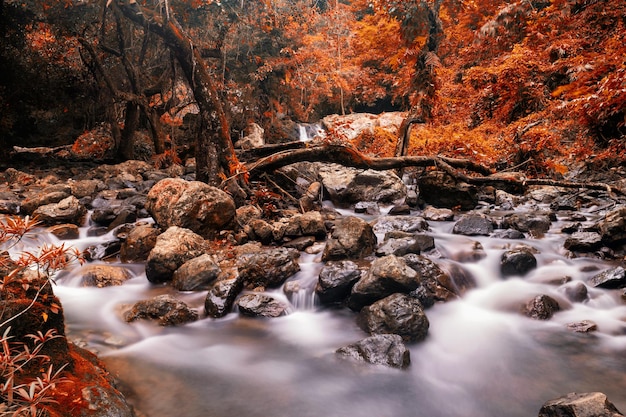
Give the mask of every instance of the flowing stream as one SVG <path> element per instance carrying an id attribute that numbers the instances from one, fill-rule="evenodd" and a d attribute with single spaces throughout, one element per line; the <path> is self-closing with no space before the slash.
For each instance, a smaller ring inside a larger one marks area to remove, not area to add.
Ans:
<path id="1" fill-rule="evenodd" d="M 235 311 L 221 319 L 203 318 L 204 293 L 180 293 L 166 286 L 153 286 L 146 280 L 143 265 L 125 265 L 135 276 L 122 286 L 103 288 L 81 287 L 77 270 L 59 278 L 55 291 L 64 305 L 68 336 L 98 353 L 110 370 L 122 380 L 124 390 L 142 415 L 151 417 L 194 416 L 289 417 L 534 417 L 544 402 L 570 392 L 603 391 L 622 413 L 626 411 L 626 305 L 619 292 L 589 288 L 589 299 L 581 304 L 567 301 L 563 288 L 549 282 L 569 276 L 574 284 L 614 265 L 597 259 L 567 257 L 563 248 L 564 236 L 558 232 L 561 224 L 557 221 L 543 238 L 522 241 L 538 250 L 538 268 L 523 278 L 501 279 L 499 272 L 499 257 L 506 248 L 522 242 L 484 237 L 465 237 L 451 234 L 453 222 L 429 222 L 436 246 L 434 259 L 445 269 L 462 270 L 473 276 L 478 285 L 461 299 L 426 309 L 431 326 L 426 341 L 410 345 L 411 365 L 404 371 L 337 359 L 333 351 L 367 336 L 355 325 L 355 314 L 347 309 L 323 309 L 316 304 L 313 290 L 321 265 L 318 255 L 303 254 L 300 259 L 301 271 L 289 280 L 300 280 L 302 291 L 290 298 L 292 308 L 289 315 L 273 319 L 242 318 Z M 166 328 L 147 321 L 127 324 L 121 317 L 122 306 L 163 293 L 174 293 L 200 313 L 200 320 L 188 325 Z M 519 314 L 519 306 L 538 294 L 550 294 L 565 308 L 548 321 L 533 320 Z M 566 328 L 568 323 L 591 319 L 599 326 L 596 332 L 580 334 Z M 85 236 L 69 243 L 81 249 L 112 238 L 111 234 L 95 238 Z M 479 241 L 487 255 L 479 259 L 466 256 Z"/>

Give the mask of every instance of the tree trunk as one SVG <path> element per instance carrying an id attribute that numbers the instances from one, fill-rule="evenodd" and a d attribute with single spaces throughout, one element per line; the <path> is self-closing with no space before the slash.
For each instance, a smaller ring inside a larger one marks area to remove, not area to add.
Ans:
<path id="1" fill-rule="evenodd" d="M 411 108 L 407 116 L 401 125 L 399 131 L 399 138 L 395 156 L 404 156 L 408 154 L 410 131 L 411 126 L 416 123 L 426 123 L 431 120 L 436 90 L 436 79 L 434 70 L 438 63 L 437 52 L 442 39 L 443 30 L 441 21 L 439 17 L 439 12 L 442 0 L 435 0 L 434 5 L 428 5 L 428 13 L 427 20 L 429 27 L 427 39 L 419 53 L 416 61 L 414 74 L 412 80 L 414 95 L 412 98 Z"/>
<path id="2" fill-rule="evenodd" d="M 119 7 L 125 17 L 158 35 L 171 50 L 179 63 L 193 93 L 200 112 L 201 123 L 196 139 L 196 179 L 205 182 L 218 186 L 224 178 L 230 176 L 238 164 L 238 160 L 230 136 L 230 127 L 211 76 L 202 60 L 200 51 L 178 23 L 171 11 L 167 18 L 146 8 L 141 8 L 137 3 L 127 4 L 112 2 L 113 7 Z"/>

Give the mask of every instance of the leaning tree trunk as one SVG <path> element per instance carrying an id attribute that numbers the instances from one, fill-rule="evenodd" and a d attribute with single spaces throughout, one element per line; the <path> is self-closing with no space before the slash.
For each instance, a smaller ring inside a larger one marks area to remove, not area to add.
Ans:
<path id="1" fill-rule="evenodd" d="M 434 105 L 434 101 L 436 90 L 436 79 L 434 71 L 439 61 L 437 55 L 438 49 L 442 39 L 443 30 L 441 21 L 439 17 L 439 12 L 442 0 L 436 0 L 433 5 L 428 5 L 428 12 L 427 21 L 429 29 L 427 39 L 419 53 L 415 65 L 415 72 L 412 80 L 414 95 L 409 113 L 400 126 L 398 142 L 396 149 L 395 156 L 405 156 L 408 152 L 410 129 L 413 124 L 422 123 L 427 123 L 432 117 L 432 112 Z"/>
<path id="2" fill-rule="evenodd" d="M 196 48 L 192 40 L 184 31 L 170 11 L 165 16 L 154 12 L 146 8 L 142 8 L 135 2 L 124 4 L 112 2 L 113 7 L 119 7 L 125 17 L 158 35 L 165 43 L 173 53 L 179 63 L 192 90 L 200 112 L 201 125 L 196 138 L 196 179 L 216 186 L 238 166 L 238 160 L 230 136 L 230 127 L 212 79 L 201 57 L 200 50 Z"/>

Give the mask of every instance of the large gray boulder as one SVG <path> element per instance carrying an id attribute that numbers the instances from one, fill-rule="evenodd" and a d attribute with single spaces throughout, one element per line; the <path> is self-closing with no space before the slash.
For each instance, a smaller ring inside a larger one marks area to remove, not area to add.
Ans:
<path id="1" fill-rule="evenodd" d="M 166 178 L 155 184 L 149 192 L 146 207 L 149 213 L 162 228 L 177 226 L 189 229 L 206 238 L 210 238 L 223 229 L 232 226 L 236 215 L 236 208 L 233 199 L 225 192 L 199 181 L 188 181 L 178 178 Z"/>
<path id="2" fill-rule="evenodd" d="M 425 313 L 419 300 L 405 294 L 395 293 L 370 305 L 363 308 L 360 313 L 357 319 L 357 324 L 365 331 L 371 334 L 397 334 L 403 338 L 406 342 L 414 342 L 423 340 L 427 335 L 429 327 L 429 322 Z"/>
<path id="3" fill-rule="evenodd" d="M 148 300 L 142 300 L 135 303 L 131 309 L 126 313 L 124 318 L 127 322 L 131 322 L 142 319 L 149 319 L 156 320 L 161 326 L 171 326 L 178 325 L 197 320 L 198 316 L 197 312 L 188 307 L 183 301 L 178 300 L 168 294 L 157 296 Z"/>
<path id="4" fill-rule="evenodd" d="M 475 282 L 465 277 L 458 277 L 463 280 L 458 283 L 446 272 L 438 265 L 428 258 L 421 255 L 411 254 L 407 254 L 403 258 L 407 265 L 415 271 L 418 276 L 417 280 L 424 289 L 426 297 L 431 298 L 435 301 L 449 301 L 458 298 L 463 292 L 469 288 L 475 287 Z"/>
<path id="5" fill-rule="evenodd" d="M 394 231 L 397 231 L 409 233 L 414 233 L 423 232 L 429 230 L 429 226 L 427 222 L 424 218 L 417 216 L 404 215 L 398 216 L 390 216 L 388 215 L 379 217 L 373 227 L 374 233 L 386 233 Z"/>
<path id="6" fill-rule="evenodd" d="M 250 317 L 260 317 L 273 318 L 285 315 L 289 307 L 288 304 L 268 295 L 252 293 L 243 295 L 236 301 L 241 314 Z"/>
<path id="7" fill-rule="evenodd" d="M 51 225 L 66 223 L 75 224 L 81 226 L 83 223 L 87 210 L 75 196 L 70 196 L 55 203 L 53 203 L 40 206 L 33 211 L 33 217 L 35 217 L 44 224 Z"/>
<path id="8" fill-rule="evenodd" d="M 608 400 L 606 395 L 600 392 L 593 392 L 589 393 L 571 393 L 561 397 L 546 402 L 541 408 L 537 417 L 619 417 L 624 415 Z"/>
<path id="9" fill-rule="evenodd" d="M 483 214 L 477 213 L 465 214 L 457 221 L 453 227 L 453 233 L 469 236 L 483 235 L 486 236 L 490 235 L 494 231 L 492 219 Z"/>
<path id="10" fill-rule="evenodd" d="M 363 201 L 373 201 L 381 203 L 393 203 L 403 200 L 406 196 L 406 187 L 402 180 L 392 171 L 361 170 L 336 164 L 320 164 L 318 175 L 331 201 L 335 204 L 343 207 Z"/>
<path id="11" fill-rule="evenodd" d="M 344 218 L 336 224 L 331 236 L 327 241 L 322 257 L 322 261 L 363 258 L 373 253 L 377 243 L 377 239 L 371 227 L 366 221 L 356 217 L 349 216 Z"/>
<path id="12" fill-rule="evenodd" d="M 349 303 L 349 307 L 357 312 L 363 307 L 394 293 L 408 293 L 416 289 L 421 285 L 420 278 L 417 272 L 407 264 L 403 258 L 389 255 L 384 257 L 378 258 L 373 261 L 368 271 L 352 288 Z"/>
<path id="13" fill-rule="evenodd" d="M 344 301 L 349 295 L 353 285 L 361 278 L 363 271 L 355 262 L 348 260 L 342 261 L 333 261 L 326 263 L 319 273 L 319 278 L 315 290 L 322 304 L 330 304 Z"/>
<path id="14" fill-rule="evenodd" d="M 126 281 L 133 277 L 129 270 L 123 267 L 105 264 L 90 264 L 92 265 L 87 265 L 81 269 L 81 281 L 83 286 L 101 287 L 116 286 L 122 285 Z"/>
<path id="15" fill-rule="evenodd" d="M 540 320 L 548 320 L 557 312 L 561 309 L 559 303 L 553 298 L 547 295 L 543 294 L 537 296 L 526 303 L 526 305 L 522 308 L 522 312 L 527 316 L 533 319 Z"/>
<path id="16" fill-rule="evenodd" d="M 606 214 L 605 218 L 599 223 L 599 228 L 604 242 L 609 245 L 612 246 L 622 243 L 626 240 L 626 206 L 621 206 Z"/>
<path id="17" fill-rule="evenodd" d="M 215 281 L 221 272 L 221 269 L 209 254 L 203 254 L 198 257 L 192 259 L 186 262 L 174 272 L 172 283 L 173 287 L 180 291 L 196 291 L 209 289 L 213 281 Z"/>
<path id="18" fill-rule="evenodd" d="M 534 237 L 541 237 L 550 229 L 552 220 L 550 214 L 544 213 L 514 213 L 504 217 L 502 227 L 505 228 L 511 228 L 522 232 L 531 234 Z"/>
<path id="19" fill-rule="evenodd" d="M 522 248 L 520 249 L 516 249 L 505 251 L 501 257 L 500 267 L 503 277 L 516 276 L 521 276 L 525 275 L 532 270 L 536 269 L 537 265 L 537 260 L 536 258 L 530 249 Z"/>
<path id="20" fill-rule="evenodd" d="M 597 287 L 613 289 L 618 288 L 622 288 L 626 287 L 626 271 L 622 266 L 619 266 L 603 271 L 589 279 L 589 282 L 592 286 Z"/>
<path id="21" fill-rule="evenodd" d="M 175 226 L 174 225 L 158 236 L 154 247 L 149 254 L 146 265 L 146 275 L 148 280 L 153 283 L 160 283 L 172 280 L 174 272 L 187 261 L 197 257 L 205 253 L 208 248 L 207 242 L 199 235 L 187 229 Z"/>
<path id="22" fill-rule="evenodd" d="M 448 174 L 441 171 L 431 171 L 418 178 L 418 185 L 420 193 L 420 197 L 427 203 L 440 208 L 448 208 L 450 209 L 459 207 L 462 210 L 469 210 L 474 209 L 478 202 L 478 191 L 475 186 L 462 182 L 457 181 Z"/>
<path id="23" fill-rule="evenodd" d="M 71 195 L 71 189 L 69 185 L 63 184 L 55 184 L 45 187 L 43 190 L 30 192 L 26 199 L 21 202 L 21 210 L 27 214 L 32 214 L 38 207 L 55 203 L 57 203 Z"/>
<path id="24" fill-rule="evenodd" d="M 289 248 L 271 248 L 263 247 L 252 244 L 247 244 L 240 248 L 237 256 L 236 265 L 240 275 L 248 287 L 277 287 L 284 283 L 287 279 L 296 273 L 300 270 L 299 264 L 297 260 L 299 256 L 299 251 Z"/>
<path id="25" fill-rule="evenodd" d="M 132 228 L 128 233 L 120 248 L 120 257 L 123 262 L 142 262 L 147 260 L 151 250 L 153 249 L 160 233 L 158 229 L 148 224 L 141 224 Z"/>

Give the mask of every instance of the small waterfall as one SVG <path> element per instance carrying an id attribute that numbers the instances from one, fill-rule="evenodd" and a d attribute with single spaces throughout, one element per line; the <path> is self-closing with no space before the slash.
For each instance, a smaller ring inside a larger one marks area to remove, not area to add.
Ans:
<path id="1" fill-rule="evenodd" d="M 298 134 L 300 142 L 307 142 L 312 140 L 316 138 L 325 137 L 325 131 L 320 123 L 302 123 L 298 125 Z"/>

